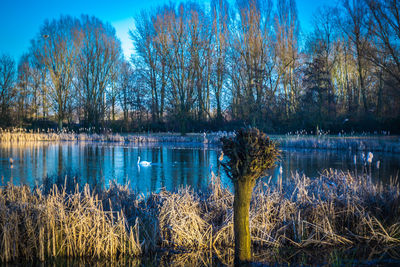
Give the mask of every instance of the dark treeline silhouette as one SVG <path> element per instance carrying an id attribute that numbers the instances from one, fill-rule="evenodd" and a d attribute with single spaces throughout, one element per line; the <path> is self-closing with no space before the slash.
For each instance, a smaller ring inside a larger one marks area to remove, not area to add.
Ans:
<path id="1" fill-rule="evenodd" d="M 313 29 L 302 35 L 295 0 L 238 0 L 231 6 L 227 0 L 211 0 L 207 5 L 189 1 L 161 6 L 138 15 L 130 33 L 135 49 L 129 62 L 123 58 L 120 43 L 112 26 L 94 17 L 84 16 L 77 18 L 67 16 L 44 22 L 28 51 L 17 64 L 7 55 L 0 56 L 0 126 L 47 127 L 61 127 L 66 124 L 70 127 L 112 128 L 117 131 L 177 131 L 184 133 L 188 131 L 230 129 L 242 124 L 257 126 L 269 132 L 285 132 L 300 129 L 310 130 L 321 129 L 335 131 L 361 131 L 388 130 L 399 132 L 400 114 L 400 2 L 393 0 L 340 0 L 332 6 L 320 7 L 313 17 Z"/>

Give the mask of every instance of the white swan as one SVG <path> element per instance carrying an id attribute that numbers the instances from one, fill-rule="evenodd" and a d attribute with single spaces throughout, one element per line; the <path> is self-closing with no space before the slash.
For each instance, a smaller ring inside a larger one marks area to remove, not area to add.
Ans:
<path id="1" fill-rule="evenodd" d="M 140 161 L 140 155 L 138 158 L 137 164 L 141 166 L 150 166 L 151 164 L 151 162 L 145 161 Z"/>

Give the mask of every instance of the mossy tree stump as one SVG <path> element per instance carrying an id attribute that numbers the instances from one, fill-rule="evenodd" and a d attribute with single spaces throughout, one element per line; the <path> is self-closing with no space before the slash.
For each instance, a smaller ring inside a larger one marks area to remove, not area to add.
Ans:
<path id="1" fill-rule="evenodd" d="M 276 143 L 272 141 L 262 132 L 255 128 L 243 128 L 236 132 L 235 137 L 228 138 L 224 137 L 221 139 L 223 152 L 230 160 L 221 163 L 234 185 L 234 226 L 235 248 L 235 265 L 239 265 L 251 261 L 251 244 L 249 224 L 249 212 L 252 193 L 256 180 L 265 174 L 265 171 L 275 166 L 275 163 L 280 153 L 279 149 L 276 147 Z"/>

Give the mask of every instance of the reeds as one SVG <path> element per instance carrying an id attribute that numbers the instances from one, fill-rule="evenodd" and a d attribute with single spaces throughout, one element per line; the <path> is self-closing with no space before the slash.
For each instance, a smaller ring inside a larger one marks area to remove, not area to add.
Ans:
<path id="1" fill-rule="evenodd" d="M 226 256 L 233 246 L 233 220 L 232 216 L 233 196 L 230 191 L 222 186 L 218 177 L 213 176 L 208 190 L 197 192 L 187 187 L 181 188 L 175 192 L 160 191 L 145 197 L 136 194 L 127 188 L 113 184 L 109 189 L 92 192 L 87 184 L 82 190 L 71 191 L 55 186 L 46 193 L 40 188 L 31 189 L 25 186 L 15 186 L 10 184 L 0 189 L 0 257 L 2 261 L 10 261 L 18 259 L 44 259 L 62 256 L 120 259 L 122 257 L 143 255 L 163 249 L 190 252 L 215 253 L 221 262 L 229 262 Z M 271 182 L 260 181 L 253 193 L 250 211 L 250 228 L 253 247 L 257 249 L 274 248 L 339 248 L 360 245 L 388 247 L 400 244 L 400 189 L 397 183 L 393 182 L 389 185 L 375 184 L 369 179 L 354 176 L 349 173 L 327 170 L 315 179 L 295 174 L 279 186 Z"/>
<path id="2" fill-rule="evenodd" d="M 146 143 L 184 143 L 207 144 L 218 144 L 221 137 L 233 135 L 233 133 L 222 132 L 208 133 L 210 134 L 200 133 L 193 133 L 182 136 L 178 134 L 171 133 L 151 134 L 126 134 L 122 135 L 117 133 L 106 132 L 102 134 L 68 131 L 65 130 L 57 132 L 50 129 L 33 131 L 33 130 L 20 129 L 4 130 L 0 128 L 0 142 L 13 142 L 11 143 L 20 142 L 30 142 L 53 141 L 77 141 L 100 142 L 127 143 L 139 144 Z"/>
<path id="3" fill-rule="evenodd" d="M 0 143 L 15 143 L 32 142 L 55 141 L 105 142 L 120 143 L 143 144 L 172 143 L 205 145 L 206 144 L 211 144 L 215 145 L 220 144 L 221 137 L 229 137 L 235 134 L 232 132 L 216 132 L 204 134 L 205 133 L 193 133 L 182 136 L 178 134 L 170 133 L 138 134 L 115 134 L 108 132 L 102 134 L 67 131 L 55 132 L 50 129 L 37 131 L 28 131 L 24 129 L 2 130 L 0 127 Z M 400 153 L 400 145 L 399 138 L 395 136 L 373 136 L 369 137 L 365 136 L 328 136 L 324 135 L 320 136 L 298 135 L 277 135 L 270 138 L 279 142 L 281 148 L 327 149 L 331 150 L 372 151 L 378 151 L 396 153 Z"/>
<path id="4" fill-rule="evenodd" d="M 373 136 L 369 137 L 365 136 L 318 136 L 296 135 L 290 135 L 286 136 L 273 136 L 270 138 L 276 140 L 280 143 L 280 147 L 287 148 L 317 149 L 362 151 L 376 151 L 396 153 L 400 153 L 400 145 L 399 138 L 395 136 Z"/>
<path id="5" fill-rule="evenodd" d="M 122 211 L 104 210 L 101 200 L 90 192 L 89 185 L 85 186 L 83 192 L 76 191 L 72 194 L 67 194 L 65 190 L 61 191 L 55 186 L 48 195 L 43 195 L 39 189 L 32 191 L 25 186 L 17 186 L 9 185 L 0 190 L 1 260 L 8 261 L 23 258 L 31 259 L 36 258 L 43 260 L 49 257 L 68 256 L 81 257 L 85 256 L 114 258 L 121 254 L 138 255 L 142 252 L 138 240 L 138 223 L 128 226 L 127 221 Z"/>

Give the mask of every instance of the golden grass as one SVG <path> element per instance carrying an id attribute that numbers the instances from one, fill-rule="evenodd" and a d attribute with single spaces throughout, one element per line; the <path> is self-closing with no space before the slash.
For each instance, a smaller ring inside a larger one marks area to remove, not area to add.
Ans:
<path id="1" fill-rule="evenodd" d="M 0 257 L 2 261 L 10 261 L 18 259 L 44 259 L 63 256 L 70 257 L 108 258 L 117 260 L 167 249 L 187 252 L 181 256 L 170 255 L 178 265 L 188 265 L 196 253 L 215 253 L 221 262 L 229 264 L 232 258 L 233 236 L 233 222 L 232 213 L 233 197 L 231 192 L 222 186 L 218 177 L 213 176 L 208 189 L 202 192 L 196 192 L 187 187 L 171 192 L 162 190 L 145 198 L 124 187 L 113 184 L 109 189 L 92 192 L 87 184 L 81 191 L 77 185 L 75 192 L 55 185 L 47 194 L 43 189 L 31 189 L 25 186 L 15 186 L 10 184 L 0 189 Z M 250 211 L 250 228 L 253 247 L 257 249 L 274 248 L 278 249 L 293 248 L 336 248 L 356 246 L 360 244 L 371 246 L 389 247 L 400 244 L 400 189 L 397 183 L 386 185 L 373 183 L 364 177 L 355 177 L 348 173 L 328 170 L 315 179 L 296 174 L 279 189 L 274 183 L 261 181 L 254 190 Z M 196 256 L 200 262 L 205 259 Z"/>
<path id="2" fill-rule="evenodd" d="M 83 192 L 77 191 L 73 194 L 67 194 L 65 190 L 61 191 L 55 186 L 48 195 L 44 196 L 40 190 L 32 191 L 25 186 L 17 186 L 9 185 L 0 190 L 1 260 L 8 261 L 23 258 L 31 259 L 36 258 L 43 260 L 48 257 L 69 256 L 80 257 L 85 256 L 114 258 L 120 254 L 139 255 L 141 250 L 137 234 L 139 230 L 138 224 L 128 226 L 126 219 L 122 211 L 104 210 L 101 200 L 90 192 L 89 185 L 85 186 Z"/>
<path id="3" fill-rule="evenodd" d="M 212 234 L 212 227 L 202 216 L 202 211 L 200 205 L 199 199 L 193 191 L 186 187 L 180 189 L 175 193 L 163 192 L 160 194 L 161 198 L 160 200 L 162 204 L 159 209 L 158 215 L 160 236 L 162 241 L 162 245 L 168 247 L 182 248 L 184 249 L 188 248 L 197 250 L 209 247 Z"/>
<path id="4" fill-rule="evenodd" d="M 80 134 L 73 131 L 68 131 L 64 130 L 60 132 L 51 129 L 43 130 L 29 130 L 16 128 L 11 130 L 4 130 L 0 128 L 0 143 L 17 143 L 32 142 L 55 141 L 86 141 L 105 142 L 128 143 L 138 144 L 145 143 L 187 143 L 210 144 L 214 144 L 219 143 L 222 136 L 232 135 L 232 133 L 224 133 L 220 132 L 207 134 L 205 137 L 203 133 L 192 133 L 182 137 L 181 135 L 172 133 L 148 134 L 121 134 L 108 132 L 103 134 L 81 132 Z"/>

